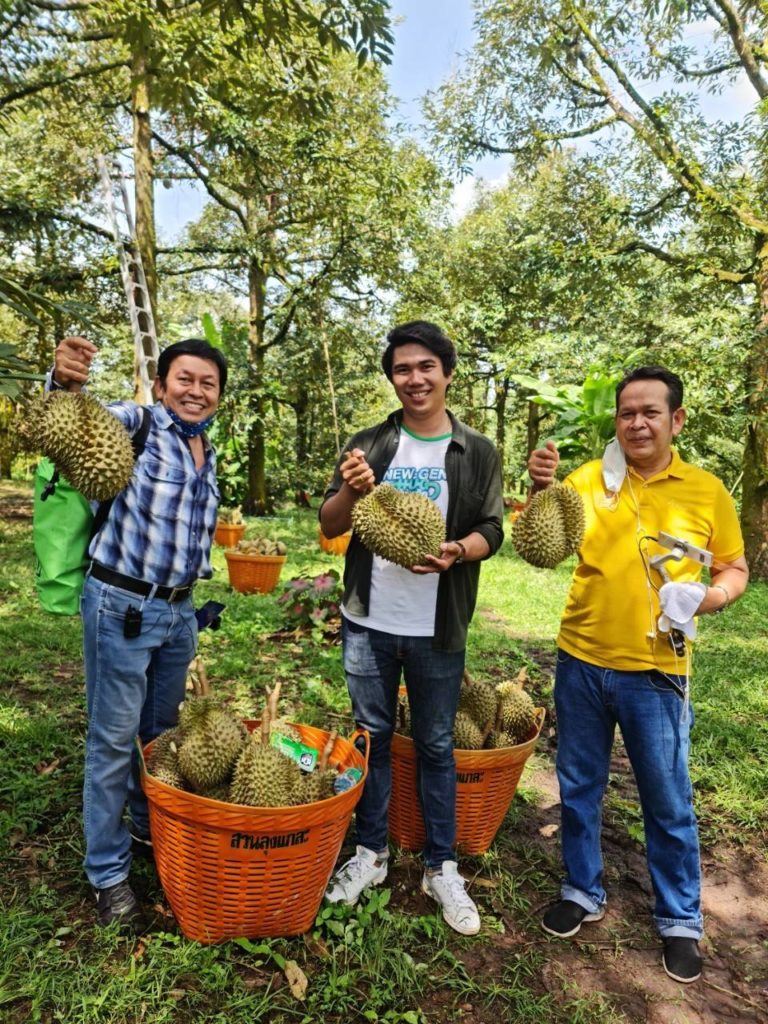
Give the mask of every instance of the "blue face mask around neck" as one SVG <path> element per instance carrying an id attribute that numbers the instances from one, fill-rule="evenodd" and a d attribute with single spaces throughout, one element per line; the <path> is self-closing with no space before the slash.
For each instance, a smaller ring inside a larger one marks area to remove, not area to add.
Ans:
<path id="1" fill-rule="evenodd" d="M 166 406 L 166 410 L 171 419 L 177 426 L 184 437 L 189 438 L 193 438 L 202 434 L 213 421 L 215 417 L 211 416 L 198 423 L 191 423 L 184 420 L 176 413 L 171 409 Z"/>

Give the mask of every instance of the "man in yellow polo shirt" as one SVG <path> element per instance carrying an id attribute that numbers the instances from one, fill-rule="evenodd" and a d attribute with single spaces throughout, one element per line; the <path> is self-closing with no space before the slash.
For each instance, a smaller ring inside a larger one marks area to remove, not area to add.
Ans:
<path id="1" fill-rule="evenodd" d="M 709 473 L 683 462 L 671 444 L 685 423 L 682 383 L 677 375 L 661 367 L 642 367 L 627 375 L 617 388 L 616 438 L 603 459 L 587 463 L 566 477 L 585 502 L 586 529 L 559 633 L 555 693 L 558 727 L 557 770 L 561 796 L 561 837 L 565 870 L 560 901 L 546 911 L 541 923 L 548 933 L 565 938 L 575 935 L 583 923 L 601 920 L 605 906 L 600 845 L 601 812 L 615 729 L 618 723 L 636 779 L 644 818 L 648 866 L 655 895 L 654 921 L 664 944 L 663 963 L 667 975 L 685 984 L 700 977 L 702 963 L 698 943 L 703 931 L 698 833 L 688 769 L 689 735 L 693 714 L 688 698 L 691 640 L 695 634 L 694 615 L 718 612 L 743 594 L 749 576 L 735 506 L 721 482 Z M 650 560 L 670 551 L 657 542 L 662 532 L 712 554 L 709 587 L 699 581 L 702 565 L 689 557 L 663 562 L 670 581 L 665 584 Z M 529 471 L 536 491 L 553 483 L 559 457 L 554 443 L 530 454 Z"/>

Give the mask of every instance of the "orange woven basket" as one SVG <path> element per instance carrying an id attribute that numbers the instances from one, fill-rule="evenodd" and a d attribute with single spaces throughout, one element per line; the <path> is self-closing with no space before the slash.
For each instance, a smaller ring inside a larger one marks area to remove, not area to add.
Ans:
<path id="1" fill-rule="evenodd" d="M 528 740 L 513 747 L 490 750 L 455 750 L 457 777 L 457 798 L 456 803 L 457 825 L 456 845 L 464 854 L 480 854 L 487 851 L 494 839 L 514 796 L 524 767 L 535 746 L 544 722 L 545 710 L 538 707 L 536 725 Z M 389 832 L 398 845 L 409 850 L 420 850 L 427 839 L 416 787 L 416 754 L 413 740 L 396 733 L 392 740 L 392 788 L 389 809 Z"/>
<path id="2" fill-rule="evenodd" d="M 224 551 L 228 568 L 230 583 L 235 590 L 245 594 L 256 593 L 270 593 L 275 587 L 279 579 L 282 567 L 286 560 L 287 555 L 257 555 L 245 554 L 235 551 Z"/>
<path id="3" fill-rule="evenodd" d="M 242 537 L 247 526 L 243 523 L 229 523 L 217 522 L 214 534 L 214 542 L 221 546 L 234 548 Z"/>
<path id="4" fill-rule="evenodd" d="M 337 738 L 328 763 L 342 770 L 352 766 L 364 772 L 361 781 L 346 791 L 319 802 L 289 808 L 254 808 L 207 799 L 169 786 L 155 779 L 142 765 L 142 785 L 147 798 L 154 855 L 161 884 L 184 936 L 208 944 L 239 938 L 300 935 L 313 925 L 367 774 L 367 760 L 354 745 L 354 739 L 364 736 L 368 747 L 368 734 L 358 730 L 348 739 Z M 296 724 L 304 743 L 322 750 L 330 733 L 307 725 Z M 252 732 L 260 723 L 248 720 L 247 726 Z M 144 750 L 145 757 L 151 752 L 152 742 Z"/>
<path id="5" fill-rule="evenodd" d="M 352 534 L 351 530 L 333 538 L 327 538 L 320 529 L 318 536 L 321 549 L 325 552 L 340 555 L 345 555 L 350 542 Z"/>

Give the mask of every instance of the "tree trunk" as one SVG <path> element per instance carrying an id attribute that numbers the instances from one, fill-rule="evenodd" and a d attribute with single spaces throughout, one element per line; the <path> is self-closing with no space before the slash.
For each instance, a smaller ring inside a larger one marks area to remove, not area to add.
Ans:
<path id="1" fill-rule="evenodd" d="M 757 276 L 758 320 L 754 340 L 749 353 L 746 366 L 747 400 L 747 427 L 743 463 L 741 524 L 744 537 L 746 556 L 752 579 L 768 580 L 768 239 L 762 238 L 758 255 L 760 268 Z"/>
<path id="2" fill-rule="evenodd" d="M 158 325 L 157 306 L 156 238 L 154 208 L 154 178 L 150 115 L 150 82 L 145 51 L 138 45 L 132 55 L 132 83 L 131 104 L 133 127 L 133 143 L 135 199 L 135 221 L 137 240 L 156 326 Z"/>
<path id="3" fill-rule="evenodd" d="M 502 479 L 506 481 L 505 449 L 506 445 L 506 421 L 507 403 L 510 383 L 508 378 L 497 375 L 495 379 L 495 401 L 496 423 L 496 445 L 502 465 Z"/>
<path id="4" fill-rule="evenodd" d="M 248 337 L 249 341 L 250 389 L 249 404 L 253 417 L 248 436 L 248 491 L 245 504 L 245 513 L 259 515 L 270 514 L 273 510 L 273 504 L 267 488 L 265 465 L 266 457 L 264 383 L 264 347 L 266 276 L 261 265 L 251 258 L 249 265 L 249 322 Z"/>
<path id="5" fill-rule="evenodd" d="M 539 446 L 539 433 L 540 419 L 539 408 L 537 404 L 530 400 L 527 403 L 527 421 L 526 425 L 527 441 L 527 453 L 528 455 Z"/>

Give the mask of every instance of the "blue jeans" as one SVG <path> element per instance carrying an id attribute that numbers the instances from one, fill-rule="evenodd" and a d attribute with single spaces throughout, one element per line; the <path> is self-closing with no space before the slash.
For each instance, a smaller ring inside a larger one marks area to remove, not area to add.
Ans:
<path id="1" fill-rule="evenodd" d="M 654 920 L 660 935 L 700 938 L 704 929 L 700 898 L 700 865 L 697 821 L 693 810 L 692 789 L 688 771 L 689 734 L 693 712 L 686 707 L 682 697 L 661 673 L 652 671 L 627 672 L 597 667 L 558 650 L 555 686 L 555 701 L 558 723 L 557 772 L 560 786 L 563 859 L 566 873 L 560 895 L 595 913 L 605 902 L 600 844 L 602 802 L 607 782 L 615 728 L 618 723 L 636 780 L 644 819 L 647 861 L 655 896 Z M 685 676 L 670 676 L 682 690 L 687 686 Z"/>
<path id="2" fill-rule="evenodd" d="M 439 867 L 444 861 L 456 859 L 453 849 L 456 831 L 456 771 L 453 750 L 453 729 L 465 660 L 464 651 L 450 653 L 433 650 L 431 637 L 402 637 L 363 627 L 344 618 L 342 626 L 344 666 L 355 719 L 359 727 L 368 730 L 371 742 L 367 780 L 356 810 L 356 821 L 359 844 L 377 852 L 387 848 L 388 810 L 391 791 L 391 739 L 395 729 L 401 671 L 406 686 L 411 714 L 411 731 L 417 755 L 417 789 L 425 824 L 426 838 L 423 855 L 427 867 Z"/>
<path id="3" fill-rule="evenodd" d="M 197 647 L 197 625 L 191 599 L 172 604 L 162 599 L 147 599 L 87 577 L 81 599 L 88 721 L 86 742 L 84 792 L 85 869 L 89 880 L 95 888 L 105 888 L 127 879 L 131 861 L 131 837 L 122 816 L 127 802 L 133 826 L 138 833 L 149 835 L 147 803 L 140 787 L 135 737 L 147 742 L 176 723 L 179 704 L 184 700 L 186 674 Z M 124 636 L 125 613 L 130 604 L 142 611 L 141 635 L 129 639 Z"/>

